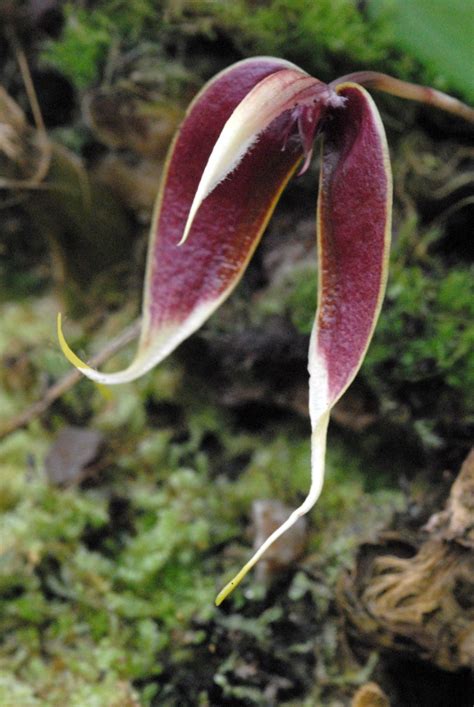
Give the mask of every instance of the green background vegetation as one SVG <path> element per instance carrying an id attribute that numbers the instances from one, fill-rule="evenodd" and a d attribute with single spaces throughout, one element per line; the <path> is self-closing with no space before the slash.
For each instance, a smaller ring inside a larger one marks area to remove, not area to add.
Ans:
<path id="1" fill-rule="evenodd" d="M 466 451 L 473 426 L 474 391 L 473 268 L 466 245 L 465 188 L 469 175 L 463 133 L 452 133 L 449 119 L 392 98 L 377 98 L 387 127 L 394 165 L 395 191 L 394 243 L 386 304 L 355 391 L 370 402 L 375 421 L 364 433 L 335 424 L 329 437 L 328 476 L 323 496 L 311 518 L 307 553 L 290 572 L 264 586 L 251 579 L 220 611 L 213 607 L 215 592 L 249 554 L 249 517 L 253 499 L 274 497 L 293 507 L 307 488 L 309 468 L 308 421 L 293 413 L 263 421 L 259 429 L 250 429 L 218 400 L 210 380 L 192 369 L 191 356 L 178 354 L 139 382 L 105 392 L 86 380 L 74 387 L 40 419 L 0 441 L 0 704 L 49 706 L 269 704 L 263 690 L 273 680 L 268 662 L 291 683 L 276 690 L 280 705 L 344 704 L 372 669 L 341 663 L 333 595 L 339 572 L 352 563 L 357 546 L 407 505 L 399 480 L 407 477 L 420 494 L 447 465 L 456 468 Z M 233 60 L 255 54 L 276 54 L 297 62 L 324 80 L 360 68 L 373 68 L 455 92 L 467 102 L 474 94 L 468 51 L 468 3 L 418 2 L 416 17 L 412 2 L 368 3 L 365 11 L 349 0 L 174 2 L 101 0 L 87 5 L 66 4 L 62 35 L 39 43 L 36 60 L 40 66 L 53 66 L 69 79 L 78 95 L 108 81 L 112 57 L 151 45 L 161 61 L 183 67 L 168 78 L 167 96 L 179 97 L 193 81 L 196 86 Z M 27 238 L 17 241 L 14 257 L 1 261 L 0 406 L 6 421 L 43 394 L 47 385 L 70 369 L 57 348 L 53 323 L 61 300 L 49 271 L 48 248 Z M 264 330 L 271 318 L 282 317 L 302 335 L 310 333 L 316 295 L 316 267 L 305 261 L 262 289 L 248 308 L 249 279 L 204 331 L 204 339 L 250 324 Z M 96 278 L 75 314 L 95 306 L 97 313 L 67 323 L 75 350 L 99 349 L 131 320 L 138 307 L 141 284 L 133 273 L 120 293 L 112 279 Z M 88 479 L 63 488 L 50 481 L 44 467 L 45 457 L 59 430 L 69 423 L 101 430 L 105 446 Z M 314 201 L 314 171 L 292 186 L 282 208 L 290 211 L 295 201 Z M 87 139 L 87 129 L 80 119 L 53 135 L 79 152 Z M 249 664 L 256 666 L 257 674 L 244 673 Z M 7 249 L 15 237 L 6 234 Z"/>

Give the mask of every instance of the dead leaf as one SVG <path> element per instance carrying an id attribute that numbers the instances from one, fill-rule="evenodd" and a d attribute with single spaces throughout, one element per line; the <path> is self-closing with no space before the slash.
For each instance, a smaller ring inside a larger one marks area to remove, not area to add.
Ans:
<path id="1" fill-rule="evenodd" d="M 104 439 L 100 431 L 70 426 L 62 429 L 50 449 L 45 459 L 44 466 L 49 480 L 53 483 L 59 485 L 68 485 L 82 480 L 84 470 L 97 456 Z"/>

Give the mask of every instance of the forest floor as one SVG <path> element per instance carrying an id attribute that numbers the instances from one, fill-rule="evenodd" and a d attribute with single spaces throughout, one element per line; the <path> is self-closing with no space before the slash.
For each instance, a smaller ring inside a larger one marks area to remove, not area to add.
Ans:
<path id="1" fill-rule="evenodd" d="M 473 456 L 469 454 L 474 424 L 474 304 L 472 230 L 473 157 L 472 130 L 454 119 L 393 99 L 376 96 L 388 134 L 394 173 L 394 237 L 386 302 L 367 359 L 354 384 L 334 410 L 330 427 L 325 488 L 318 505 L 219 609 L 213 605 L 217 591 L 249 557 L 252 548 L 304 498 L 309 484 L 310 426 L 307 410 L 307 351 L 317 292 L 314 216 L 318 158 L 304 176 L 291 182 L 238 289 L 209 322 L 160 366 L 136 382 L 106 389 L 84 379 L 74 380 L 56 339 L 56 314 L 63 311 L 68 339 L 84 359 L 102 351 L 139 318 L 148 229 L 167 147 L 191 97 L 217 71 L 248 54 L 281 54 L 324 79 L 369 65 L 400 72 L 402 79 L 425 81 L 433 75 L 420 59 L 391 46 L 380 21 L 366 16 L 347 0 L 314 11 L 302 0 L 287 0 L 247 12 L 251 3 L 164 3 L 158 12 L 148 0 L 117 9 L 112 0 L 68 6 L 52 1 L 2 5 L 0 124 L 0 705 L 96 707 L 138 705 L 391 707 L 472 707 L 474 656 Z M 134 333 L 105 367 L 116 371 L 131 359 Z M 297 34 L 291 18 L 296 11 L 301 22 Z M 319 48 L 309 53 L 319 31 Z"/>

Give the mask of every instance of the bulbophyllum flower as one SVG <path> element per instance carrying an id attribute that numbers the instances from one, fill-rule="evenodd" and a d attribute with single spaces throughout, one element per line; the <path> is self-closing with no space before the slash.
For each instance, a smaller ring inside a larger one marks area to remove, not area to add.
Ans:
<path id="1" fill-rule="evenodd" d="M 59 315 L 58 334 L 64 354 L 84 375 L 102 384 L 129 382 L 149 371 L 203 324 L 237 285 L 261 237 L 281 193 L 291 176 L 308 168 L 316 135 L 322 134 L 322 153 L 317 210 L 319 285 L 317 309 L 309 348 L 309 402 L 312 432 L 311 487 L 305 500 L 267 540 L 216 598 L 218 605 L 237 585 L 268 547 L 316 503 L 323 485 L 326 439 L 330 411 L 359 371 L 375 327 L 385 290 L 390 242 L 392 190 L 390 164 L 385 134 L 378 111 L 365 86 L 431 104 L 474 122 L 474 110 L 451 97 L 431 89 L 406 83 L 376 72 L 358 72 L 325 84 L 289 62 L 265 56 L 238 62 L 212 79 L 194 99 L 172 144 L 156 206 L 150 237 L 144 293 L 142 327 L 137 353 L 129 368 L 117 373 L 101 373 L 89 367 L 72 352 L 63 337 Z"/>

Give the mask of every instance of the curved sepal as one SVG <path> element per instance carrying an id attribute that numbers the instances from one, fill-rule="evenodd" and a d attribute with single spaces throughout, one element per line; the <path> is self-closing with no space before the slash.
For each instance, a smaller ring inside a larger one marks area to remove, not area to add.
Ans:
<path id="1" fill-rule="evenodd" d="M 241 277 L 258 243 L 282 190 L 295 170 L 302 156 L 302 146 L 296 141 L 289 143 L 283 151 L 284 116 L 275 120 L 262 132 L 253 148 L 243 156 L 238 165 L 226 179 L 216 186 L 201 206 L 193 221 L 192 236 L 185 245 L 178 247 L 200 181 L 214 146 L 224 126 L 236 108 L 258 83 L 276 73 L 290 71 L 306 78 L 308 75 L 284 60 L 262 57 L 240 62 L 221 73 L 206 85 L 191 105 L 171 148 L 156 208 L 150 238 L 144 294 L 142 329 L 136 356 L 128 368 L 121 372 L 106 374 L 90 368 L 71 351 L 62 335 L 60 318 L 58 324 L 60 343 L 65 356 L 85 375 L 99 383 L 114 384 L 131 381 L 150 370 L 198 328 L 230 293 Z"/>
<path id="2" fill-rule="evenodd" d="M 392 181 L 388 149 L 384 130 L 377 108 L 367 91 L 357 84 L 348 83 L 337 86 L 337 92 L 346 99 L 344 110 L 332 112 L 324 131 L 317 217 L 319 272 L 318 308 L 312 335 L 309 366 L 311 378 L 310 393 L 310 412 L 314 417 L 335 404 L 353 380 L 363 360 L 378 318 L 386 286 L 391 232 Z"/>
<path id="3" fill-rule="evenodd" d="M 323 487 L 327 429 L 331 409 L 353 380 L 361 365 L 377 320 L 385 290 L 391 230 L 391 173 L 385 134 L 376 106 L 364 88 L 348 83 L 337 87 L 338 94 L 345 99 L 342 110 L 332 111 L 325 124 L 318 204 L 318 241 L 319 275 L 318 307 L 312 333 L 309 352 L 311 437 L 311 485 L 306 499 L 267 539 L 234 578 L 225 586 L 216 599 L 217 606 L 230 594 L 271 545 L 316 503 Z"/>

